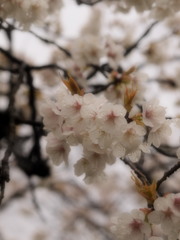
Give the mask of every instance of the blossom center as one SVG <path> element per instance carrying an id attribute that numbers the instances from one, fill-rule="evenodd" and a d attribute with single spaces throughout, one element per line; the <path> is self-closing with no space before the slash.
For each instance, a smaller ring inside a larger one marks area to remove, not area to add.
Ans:
<path id="1" fill-rule="evenodd" d="M 62 146 L 59 147 L 59 152 L 63 154 L 65 153 L 65 148 Z"/>
<path id="2" fill-rule="evenodd" d="M 81 108 L 81 104 L 80 103 L 76 101 L 74 105 L 75 110 L 79 111 Z"/>
<path id="3" fill-rule="evenodd" d="M 151 119 L 153 116 L 153 112 L 151 111 L 146 111 L 145 116 L 146 118 Z"/>
<path id="4" fill-rule="evenodd" d="M 142 226 L 142 222 L 135 219 L 134 218 L 133 222 L 130 223 L 130 226 L 133 231 L 140 231 Z"/>
<path id="5" fill-rule="evenodd" d="M 166 211 L 163 211 L 166 218 L 171 218 L 171 217 L 173 214 L 170 208 L 168 207 Z"/>
<path id="6" fill-rule="evenodd" d="M 108 120 L 114 122 L 115 118 L 117 117 L 112 110 L 111 113 L 108 114 L 107 117 Z"/>
<path id="7" fill-rule="evenodd" d="M 130 137 L 136 135 L 136 131 L 132 128 L 130 128 L 126 131 L 125 135 L 128 137 Z"/>
<path id="8" fill-rule="evenodd" d="M 110 51 L 107 53 L 108 57 L 115 59 L 116 58 L 116 54 Z"/>

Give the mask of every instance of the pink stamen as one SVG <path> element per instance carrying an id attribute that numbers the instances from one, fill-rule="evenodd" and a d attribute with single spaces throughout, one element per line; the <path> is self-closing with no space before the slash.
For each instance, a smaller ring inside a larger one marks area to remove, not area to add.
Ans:
<path id="1" fill-rule="evenodd" d="M 134 218 L 133 222 L 130 223 L 130 227 L 131 227 L 133 231 L 140 231 L 142 226 L 142 222 L 139 221 L 135 219 Z"/>

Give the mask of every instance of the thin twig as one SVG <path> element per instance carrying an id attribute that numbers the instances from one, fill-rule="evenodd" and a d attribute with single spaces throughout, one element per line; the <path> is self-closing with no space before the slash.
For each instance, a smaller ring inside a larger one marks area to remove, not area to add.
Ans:
<path id="1" fill-rule="evenodd" d="M 63 71 L 64 75 L 67 76 L 68 74 L 67 70 L 60 66 L 55 64 L 46 64 L 48 65 L 34 66 L 29 66 L 31 65 L 27 66 L 27 68 L 25 69 L 30 70 L 34 70 L 35 71 L 47 69 L 55 69 Z"/>
<path id="2" fill-rule="evenodd" d="M 37 212 L 40 218 L 43 222 L 47 222 L 46 221 L 42 213 L 40 206 L 36 197 L 35 191 L 36 187 L 31 180 L 30 178 L 29 180 L 29 187 L 32 198 L 32 201 Z"/>
<path id="3" fill-rule="evenodd" d="M 15 124 L 19 125 L 17 124 L 22 124 L 34 126 L 38 127 L 43 128 L 43 123 L 41 122 L 34 121 L 22 119 L 16 117 L 14 121 L 15 121 Z"/>
<path id="4" fill-rule="evenodd" d="M 158 22 L 157 20 L 156 22 L 152 23 L 146 30 L 139 39 L 125 50 L 124 55 L 125 56 L 126 56 L 132 52 L 130 51 L 132 51 L 136 48 L 137 48 L 142 39 L 144 39 L 149 33 Z"/>
<path id="5" fill-rule="evenodd" d="M 60 50 L 64 52 L 68 57 L 72 57 L 71 53 L 66 49 L 62 47 L 55 42 L 51 40 L 44 38 L 40 36 L 34 32 L 33 31 L 29 31 L 29 32 L 42 41 L 48 44 L 51 44 L 55 46 Z"/>
<path id="6" fill-rule="evenodd" d="M 168 151 L 163 150 L 165 149 L 155 147 L 154 145 L 151 146 L 159 153 L 165 156 L 173 158 L 177 158 L 177 155 L 172 153 Z"/>
<path id="7" fill-rule="evenodd" d="M 158 180 L 157 184 L 157 188 L 158 190 L 160 186 L 166 179 L 167 181 L 167 177 L 168 178 L 178 170 L 180 169 L 180 161 L 178 161 L 177 164 L 176 164 L 169 170 L 165 172 L 162 178 Z"/>
<path id="8" fill-rule="evenodd" d="M 134 162 L 128 161 L 125 157 L 122 161 L 132 169 L 140 180 L 144 183 L 148 183 L 149 184 L 151 183 L 151 179 L 149 177 L 147 173 L 145 173 L 145 172 L 142 168 L 141 169 L 139 165 L 138 167 L 137 164 L 132 163 Z"/>
<path id="9" fill-rule="evenodd" d="M 91 85 L 91 87 L 95 88 L 97 88 L 90 93 L 97 94 L 101 92 L 104 91 L 110 87 L 110 86 L 115 85 L 121 82 L 121 78 L 118 78 L 113 81 L 107 84 L 103 85 Z"/>
<path id="10" fill-rule="evenodd" d="M 25 71 L 30 70 L 35 71 L 39 71 L 47 69 L 55 69 L 63 71 L 64 75 L 66 76 L 68 75 L 67 70 L 60 66 L 55 64 L 51 64 L 51 63 L 49 64 L 37 66 L 29 65 L 26 64 Z M 3 71 L 10 72 L 15 74 L 19 74 L 19 68 L 9 68 L 1 66 L 0 65 L 0 70 Z"/>
<path id="11" fill-rule="evenodd" d="M 11 55 L 9 51 L 8 50 L 4 50 L 4 49 L 0 47 L 0 52 L 1 52 L 10 60 L 14 63 L 19 64 L 21 64 L 22 66 L 23 62 L 23 61 L 18 59 L 18 58 L 15 57 Z"/>
<path id="12" fill-rule="evenodd" d="M 55 42 L 53 41 L 40 36 L 36 33 L 30 30 L 26 32 L 30 33 L 37 38 L 44 42 L 48 44 L 51 44 L 55 46 L 60 50 L 64 52 L 68 57 L 72 57 L 71 53 L 66 49 L 62 47 Z M 1 21 L 1 27 L 0 25 L 1 29 L 2 29 L 6 32 L 8 33 L 9 29 L 10 31 L 14 30 L 22 32 L 23 31 L 24 33 L 24 30 L 20 29 L 9 23 L 4 21 L 5 24 L 7 24 L 7 28 L 5 25 L 4 27 Z"/>
<path id="13" fill-rule="evenodd" d="M 79 6 L 81 4 L 85 4 L 91 6 L 92 6 L 98 3 L 104 1 L 102 0 L 93 0 L 95 1 L 91 0 L 76 0 L 76 2 Z"/>

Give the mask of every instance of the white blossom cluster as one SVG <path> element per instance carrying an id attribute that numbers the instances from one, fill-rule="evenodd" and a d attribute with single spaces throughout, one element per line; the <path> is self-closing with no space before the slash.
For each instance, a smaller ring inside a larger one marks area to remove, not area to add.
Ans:
<path id="1" fill-rule="evenodd" d="M 69 71 L 73 77 L 77 78 L 79 83 L 83 86 L 85 83 L 85 76 L 88 71 L 88 67 L 91 65 L 95 65 L 99 66 L 106 61 L 111 68 L 115 69 L 119 66 L 120 62 L 123 58 L 124 49 L 123 46 L 109 35 L 105 37 L 100 36 L 102 35 L 96 34 L 97 35 L 87 33 L 82 35 L 78 39 L 74 39 L 67 47 L 72 55 L 71 59 L 63 54 L 63 56 L 58 52 L 57 57 L 56 55 L 54 60 L 56 60 Z M 104 60 L 104 62 L 101 61 Z"/>
<path id="2" fill-rule="evenodd" d="M 121 213 L 118 217 L 114 222 L 112 227 L 112 231 L 118 240 L 126 240 L 124 239 L 137 240 L 180 240 L 180 193 L 175 194 L 169 194 L 163 197 L 157 198 L 154 203 L 154 210 L 143 209 L 139 210 L 134 210 L 130 213 Z"/>
<path id="3" fill-rule="evenodd" d="M 81 144 L 83 148 L 83 156 L 75 165 L 75 174 L 79 176 L 85 173 L 85 182 L 91 182 L 104 176 L 104 171 L 106 164 L 113 164 L 117 157 L 120 158 L 128 157 L 131 161 L 137 161 L 140 157 L 141 151 L 148 152 L 151 144 L 154 144 L 157 148 L 162 142 L 171 132 L 169 121 L 165 117 L 165 108 L 161 106 L 154 100 L 144 103 L 142 107 L 142 112 L 133 109 L 129 112 L 122 104 L 115 104 L 110 102 L 103 96 L 96 96 L 90 93 L 80 95 L 71 93 L 63 84 L 52 101 L 50 100 L 42 106 L 41 113 L 44 119 L 43 120 L 45 127 L 49 132 L 47 139 L 47 152 L 54 163 L 57 165 L 63 162 L 67 163 L 70 150 L 70 146 L 75 146 Z"/>
<path id="4" fill-rule="evenodd" d="M 49 14 L 53 13 L 58 9 L 60 9 L 62 5 L 62 1 L 60 0 L 9 0 L 0 0 L 0 18 L 4 19 L 11 18 L 12 18 L 16 20 L 23 26 L 28 26 L 32 23 L 40 23 L 45 20 L 45 19 Z"/>
<path id="5" fill-rule="evenodd" d="M 138 0 L 140 1 L 132 0 L 121 0 L 117 1 L 114 1 L 115 4 L 118 10 L 125 12 L 129 11 L 133 6 L 138 12 L 143 12 L 148 10 L 151 11 L 151 15 L 156 18 L 158 19 L 162 19 L 169 16 L 172 16 L 179 11 L 180 11 L 180 2 L 177 0 Z M 112 4 L 112 1 L 110 0 L 105 1 L 109 4 Z"/>

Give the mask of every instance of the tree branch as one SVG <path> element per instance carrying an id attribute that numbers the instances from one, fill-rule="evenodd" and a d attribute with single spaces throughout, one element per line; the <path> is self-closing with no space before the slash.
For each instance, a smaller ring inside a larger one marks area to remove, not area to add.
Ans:
<path id="1" fill-rule="evenodd" d="M 49 63 L 51 64 L 36 66 L 30 65 L 26 65 L 24 69 L 26 71 L 32 70 L 37 71 L 39 71 L 47 69 L 54 69 L 63 71 L 64 75 L 67 76 L 68 76 L 68 74 L 67 70 L 60 66 L 55 64 L 53 64 Z M 0 71 L 4 71 L 9 72 L 16 74 L 19 74 L 19 68 L 9 68 L 1 66 L 0 67 Z"/>
<path id="2" fill-rule="evenodd" d="M 8 59 L 17 64 L 23 64 L 23 61 L 18 59 L 18 58 L 15 57 L 11 55 L 9 51 L 8 50 L 4 50 L 4 49 L 0 47 L 0 52 L 2 52 Z"/>
<path id="3" fill-rule="evenodd" d="M 102 0 L 76 0 L 76 2 L 79 6 L 81 4 L 85 4 L 91 6 L 92 6 L 98 3 L 104 1 Z"/>
<path id="4" fill-rule="evenodd" d="M 165 149 L 158 147 L 160 148 L 158 148 L 153 145 L 151 146 L 159 153 L 165 156 L 173 158 L 177 158 L 177 155 L 170 152 L 168 148 L 168 151 L 164 150 Z"/>
<path id="5" fill-rule="evenodd" d="M 135 43 L 130 46 L 125 50 L 124 55 L 125 56 L 129 55 L 135 48 L 137 48 L 142 39 L 144 39 L 149 33 L 158 22 L 157 20 L 156 22 L 152 23 L 145 31 Z"/>
<path id="6" fill-rule="evenodd" d="M 144 182 L 148 184 L 149 184 L 151 183 L 151 179 L 149 177 L 147 173 L 145 173 L 143 169 L 138 166 L 139 165 L 132 163 L 134 162 L 128 161 L 125 157 L 122 161 L 132 169 L 140 180 L 144 183 Z"/>
<path id="7" fill-rule="evenodd" d="M 180 161 L 178 161 L 177 164 L 176 164 L 169 170 L 165 172 L 162 178 L 158 180 L 157 185 L 157 190 L 158 190 L 161 184 L 166 180 L 179 169 L 180 169 Z"/>
<path id="8" fill-rule="evenodd" d="M 1 159 L 0 174 L 0 206 L 2 202 L 3 197 L 4 199 L 4 195 L 5 185 L 7 181 L 8 183 L 10 179 L 9 174 L 9 158 L 12 152 L 11 147 L 10 149 L 10 144 L 6 151 L 2 160 Z"/>
<path id="9" fill-rule="evenodd" d="M 24 64 L 22 64 L 19 69 L 19 76 L 17 80 L 15 81 L 12 77 L 10 80 L 10 87 L 11 85 L 9 96 L 9 101 L 8 110 L 11 117 L 10 116 L 9 129 L 9 133 L 7 137 L 8 141 L 8 146 L 3 158 L 1 161 L 0 172 L 0 206 L 3 198 L 4 198 L 4 194 L 5 186 L 6 182 L 9 182 L 10 179 L 9 174 L 9 159 L 13 150 L 14 140 L 15 132 L 14 113 L 15 94 L 19 88 L 19 87 L 22 82 L 23 77 L 24 73 Z"/>
<path id="10" fill-rule="evenodd" d="M 34 32 L 33 31 L 29 31 L 29 33 L 30 33 L 35 36 L 35 37 L 48 44 L 51 44 L 55 46 L 60 50 L 64 52 L 68 57 L 72 57 L 71 53 L 66 49 L 62 47 L 55 42 L 51 40 L 44 38 L 40 36 Z"/>
<path id="11" fill-rule="evenodd" d="M 34 32 L 30 30 L 28 31 L 26 31 L 30 33 L 37 38 L 44 42 L 48 44 L 51 44 L 55 46 L 60 50 L 64 52 L 68 57 L 72 57 L 71 53 L 66 49 L 62 47 L 55 42 L 53 41 L 40 36 Z M 22 32 L 23 30 L 17 28 L 13 25 L 9 23 L 2 20 L 0 28 L 3 29 L 8 35 L 9 31 L 10 31 L 14 30 Z M 4 26 L 3 24 L 4 23 L 8 26 Z"/>

